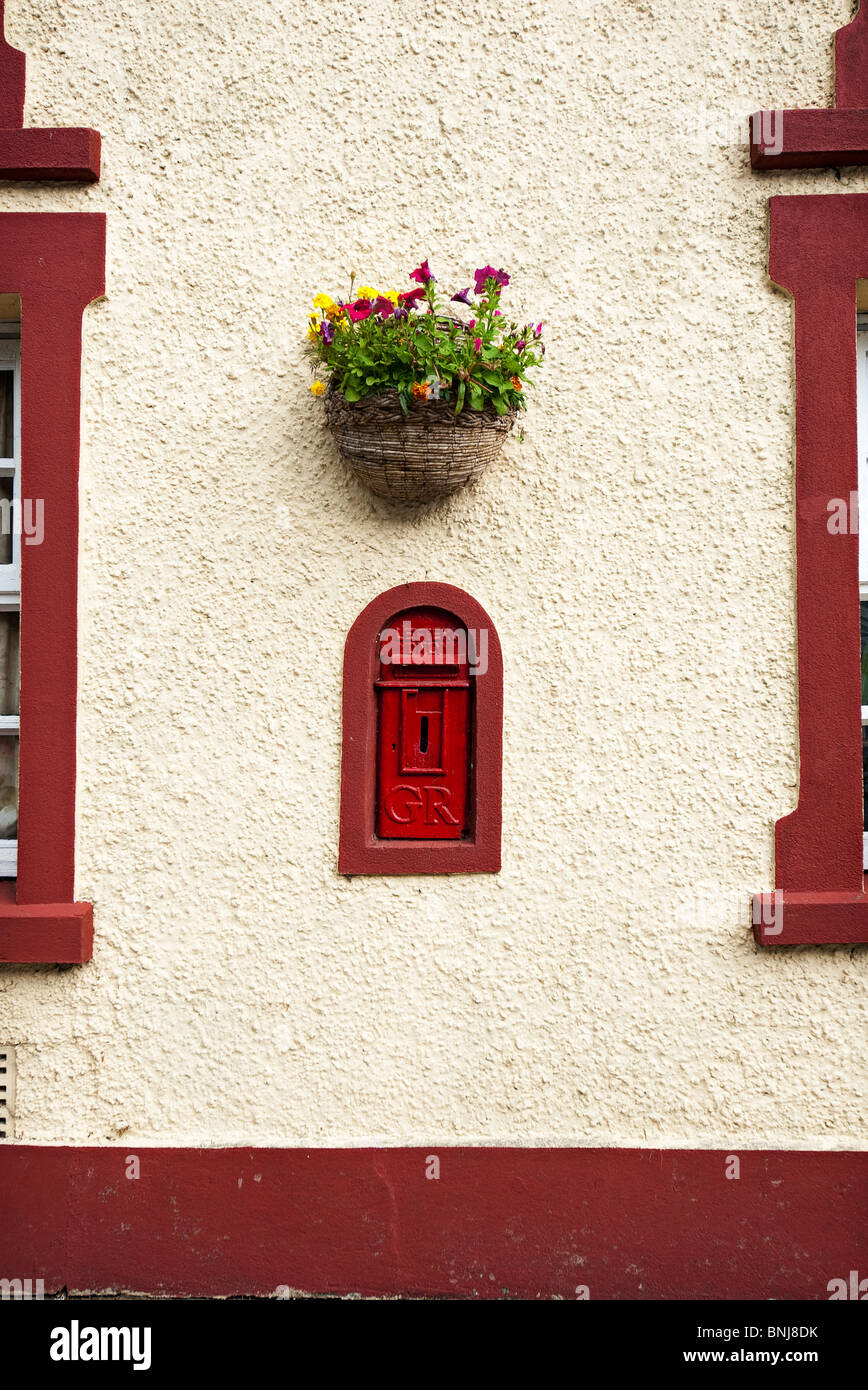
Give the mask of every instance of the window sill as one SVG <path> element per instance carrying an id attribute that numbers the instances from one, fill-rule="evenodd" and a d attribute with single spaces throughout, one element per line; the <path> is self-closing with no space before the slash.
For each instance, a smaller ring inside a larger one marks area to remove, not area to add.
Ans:
<path id="1" fill-rule="evenodd" d="M 868 165 L 868 109 L 808 109 L 758 113 L 751 118 L 750 158 L 752 167 L 758 170 L 855 166 Z M 771 132 L 771 140 L 753 138 L 755 129 Z"/>
<path id="2" fill-rule="evenodd" d="M 861 893 L 833 892 L 797 892 L 784 890 L 753 895 L 754 936 L 758 945 L 766 947 L 805 945 L 841 945 L 868 944 L 868 874 Z"/>
<path id="3" fill-rule="evenodd" d="M 0 129 L 0 180 L 71 181 L 96 182 L 100 176 L 101 141 L 98 132 L 87 128 L 27 128 L 23 129 Z"/>
<path id="4" fill-rule="evenodd" d="M 91 960 L 93 951 L 93 908 L 89 903 L 23 904 L 0 900 L 0 964 L 78 964 Z M 5 898 L 8 888 L 15 886 L 3 884 Z"/>

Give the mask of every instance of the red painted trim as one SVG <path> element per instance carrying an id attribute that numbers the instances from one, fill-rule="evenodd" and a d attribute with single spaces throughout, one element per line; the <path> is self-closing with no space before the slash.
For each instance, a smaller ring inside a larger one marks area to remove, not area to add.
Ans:
<path id="1" fill-rule="evenodd" d="M 25 54 L 9 45 L 5 37 L 5 0 L 0 0 L 0 129 L 14 129 L 23 126 L 25 91 L 25 75 L 26 61 Z"/>
<path id="2" fill-rule="evenodd" d="M 500 869 L 503 683 L 501 645 L 489 615 L 468 593 L 447 583 L 418 582 L 401 585 L 378 596 L 360 613 L 348 635 L 345 648 L 343 695 L 343 732 L 339 872 L 343 874 L 410 874 L 496 872 Z M 467 629 L 488 630 L 488 670 L 475 676 L 475 714 L 472 735 L 473 752 L 469 835 L 461 840 L 379 840 L 375 833 L 377 714 L 375 683 L 379 669 L 379 632 L 406 609 L 427 607 L 445 610 Z"/>
<path id="3" fill-rule="evenodd" d="M 837 31 L 835 42 L 836 109 L 792 110 L 755 114 L 750 122 L 750 154 L 752 167 L 759 170 L 824 167 L 868 164 L 868 0 L 864 1 L 854 21 Z"/>
<path id="4" fill-rule="evenodd" d="M 0 179 L 42 181 L 73 181 L 96 182 L 100 176 L 100 136 L 96 131 L 85 128 L 0 130 Z"/>
<path id="5" fill-rule="evenodd" d="M 0 963 L 81 963 L 91 959 L 93 950 L 93 908 L 85 902 L 72 904 L 6 905 L 0 911 Z"/>
<path id="6" fill-rule="evenodd" d="M 868 164 L 868 110 L 835 110 L 815 109 L 805 110 L 761 113 L 752 121 L 750 149 L 752 166 L 758 170 L 771 169 L 836 167 Z"/>
<path id="7" fill-rule="evenodd" d="M 26 61 L 24 54 L 7 43 L 4 33 L 4 0 L 0 0 L 0 179 L 10 180 L 97 181 L 100 175 L 100 136 L 96 131 L 84 128 L 23 129 Z"/>
<path id="8" fill-rule="evenodd" d="M 269 1295 L 282 1286 L 310 1292 L 575 1299 L 578 1285 L 586 1285 L 591 1299 L 829 1299 L 828 1281 L 868 1267 L 863 1239 L 867 1155 L 847 1152 L 737 1151 L 741 1176 L 726 1179 L 727 1153 L 695 1150 L 454 1148 L 436 1145 L 410 1149 L 156 1149 L 131 1145 L 107 1148 L 4 1147 L 0 1152 L 0 1188 L 11 1196 L 0 1230 L 0 1265 L 6 1277 L 45 1279 L 45 1292 L 115 1290 L 181 1296 Z M 425 1178 L 430 1155 L 440 1158 L 440 1179 Z M 127 1178 L 129 1154 L 139 1157 L 140 1177 Z"/>
<path id="9" fill-rule="evenodd" d="M 87 905 L 74 903 L 74 840 L 77 667 L 78 462 L 79 458 L 81 322 L 84 306 L 104 293 L 105 215 L 76 213 L 0 213 L 0 293 L 19 294 L 22 307 L 21 427 L 22 443 L 22 497 L 44 502 L 45 536 L 41 545 L 22 544 L 22 585 L 18 905 L 40 908 L 35 917 L 9 910 L 0 917 L 0 959 L 44 960 L 48 942 L 54 941 L 61 960 L 89 958 Z M 43 919 L 34 955 L 23 954 L 27 924 L 37 921 Z M 87 956 L 70 956 L 76 939 Z M 56 913 L 59 903 L 72 909 L 68 917 Z"/>
<path id="10" fill-rule="evenodd" d="M 836 105 L 840 108 L 868 108 L 868 4 L 863 0 L 858 13 L 851 23 L 837 31 L 835 45 Z"/>
<path id="11" fill-rule="evenodd" d="M 776 197 L 771 200 L 770 275 L 795 297 L 796 382 L 796 519 L 800 776 L 798 807 L 776 825 L 776 886 L 784 892 L 779 919 L 755 923 L 756 940 L 767 945 L 868 941 L 868 900 L 865 896 L 862 862 L 862 782 L 858 535 L 832 535 L 828 528 L 830 498 L 848 499 L 857 488 L 856 280 L 868 277 L 868 194 L 836 196 Z"/>
<path id="12" fill-rule="evenodd" d="M 863 893 L 783 893 L 776 899 L 769 893 L 755 895 L 753 911 L 755 940 L 765 946 L 822 945 L 850 945 L 868 942 L 868 897 Z"/>

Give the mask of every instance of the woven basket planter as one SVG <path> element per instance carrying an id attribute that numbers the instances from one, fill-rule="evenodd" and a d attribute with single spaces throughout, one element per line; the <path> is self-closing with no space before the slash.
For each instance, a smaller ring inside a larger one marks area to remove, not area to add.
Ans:
<path id="1" fill-rule="evenodd" d="M 337 390 L 330 390 L 325 400 L 327 421 L 344 460 L 359 480 L 379 496 L 410 501 L 427 501 L 455 492 L 477 478 L 497 457 L 515 421 L 515 410 L 499 417 L 492 411 L 475 412 L 467 410 L 456 416 L 453 405 L 440 400 L 412 401 L 405 417 L 394 391 L 349 404 Z"/>

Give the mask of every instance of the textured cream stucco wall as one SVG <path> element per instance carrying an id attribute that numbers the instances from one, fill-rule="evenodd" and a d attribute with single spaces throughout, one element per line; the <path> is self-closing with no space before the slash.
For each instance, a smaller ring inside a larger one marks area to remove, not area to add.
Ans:
<path id="1" fill-rule="evenodd" d="M 104 176 L 95 188 L 0 186 L 0 208 L 108 211 L 108 297 L 86 313 L 81 575 L 78 893 L 96 904 L 96 958 L 83 969 L 15 968 L 0 972 L 0 1040 L 18 1046 L 18 1137 L 24 1141 L 307 1144 L 450 1142 L 847 1147 L 860 1144 L 859 953 L 840 948 L 757 952 L 749 930 L 749 893 L 772 884 L 772 825 L 796 800 L 791 305 L 766 279 L 768 194 L 868 190 L 868 172 L 751 175 L 741 115 L 752 108 L 826 105 L 832 100 L 832 32 L 850 17 L 850 0 L 424 2 L 311 4 L 239 0 L 8 0 L 8 38 L 29 53 L 28 123 L 93 125 L 104 133 Z M 357 612 L 381 589 L 427 577 L 467 588 L 497 622 L 506 660 L 504 869 L 499 876 L 344 880 L 336 874 L 342 641 Z M 323 426 L 300 349 L 309 297 L 356 269 L 366 282 L 398 283 L 421 256 L 454 288 L 487 259 L 513 273 L 512 303 L 546 319 L 549 350 L 526 433 L 479 487 L 419 516 L 376 501 L 346 477 Z"/>

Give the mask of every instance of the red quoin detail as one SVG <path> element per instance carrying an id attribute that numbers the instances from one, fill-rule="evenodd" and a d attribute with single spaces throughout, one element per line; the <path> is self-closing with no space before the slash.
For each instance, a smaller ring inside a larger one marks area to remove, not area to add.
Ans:
<path id="1" fill-rule="evenodd" d="M 14 130 L 23 127 L 25 90 L 25 71 L 26 61 L 24 53 L 12 47 L 5 38 L 5 0 L 0 0 L 0 130 Z"/>
<path id="2" fill-rule="evenodd" d="M 5 0 L 0 0 L 0 179 L 12 180 L 97 181 L 100 174 L 100 135 L 90 128 L 24 129 L 23 124 L 25 88 L 25 55 L 8 44 L 5 38 L 4 23 Z"/>
<path id="3" fill-rule="evenodd" d="M 465 592 L 448 584 L 421 582 L 399 586 L 373 600 L 354 623 L 347 639 L 344 663 L 343 736 L 339 870 L 345 874 L 394 874 L 494 872 L 500 869 L 502 709 L 502 659 L 496 631 L 484 609 Z"/>
<path id="4" fill-rule="evenodd" d="M 836 104 L 834 110 L 820 109 L 757 112 L 751 119 L 750 147 L 751 163 L 757 169 L 810 168 L 868 164 L 868 0 L 864 0 L 853 22 L 837 31 L 835 45 Z"/>
<path id="5" fill-rule="evenodd" d="M 862 0 L 858 13 L 851 23 L 837 31 L 835 45 L 836 105 L 839 108 L 868 109 L 868 2 Z"/>
<path id="6" fill-rule="evenodd" d="M 379 699 L 377 833 L 381 838 L 441 839 L 462 837 L 466 828 L 469 773 L 469 710 L 471 689 L 466 630 L 444 611 L 416 610 L 399 615 L 381 635 L 380 675 L 377 682 Z"/>
<path id="7" fill-rule="evenodd" d="M 857 280 L 868 278 L 868 194 L 771 198 L 770 267 L 771 278 L 795 299 L 796 402 L 796 526 L 800 777 L 797 809 L 777 822 L 775 838 L 775 895 L 757 895 L 753 905 L 756 940 L 766 946 L 868 942 L 868 898 L 864 890 L 858 534 L 832 534 L 827 524 L 829 498 L 848 498 L 858 488 L 856 338 Z"/>
<path id="8" fill-rule="evenodd" d="M 88 903 L 74 903 L 75 779 L 76 754 L 78 502 L 81 324 L 84 306 L 104 293 L 105 215 L 97 213 L 0 213 L 0 293 L 20 295 L 22 318 L 21 369 L 22 497 L 44 499 L 45 535 L 41 544 L 21 547 L 21 655 L 18 874 L 14 901 L 0 900 L 0 962 L 72 962 L 90 959 L 92 947 L 92 909 Z"/>

